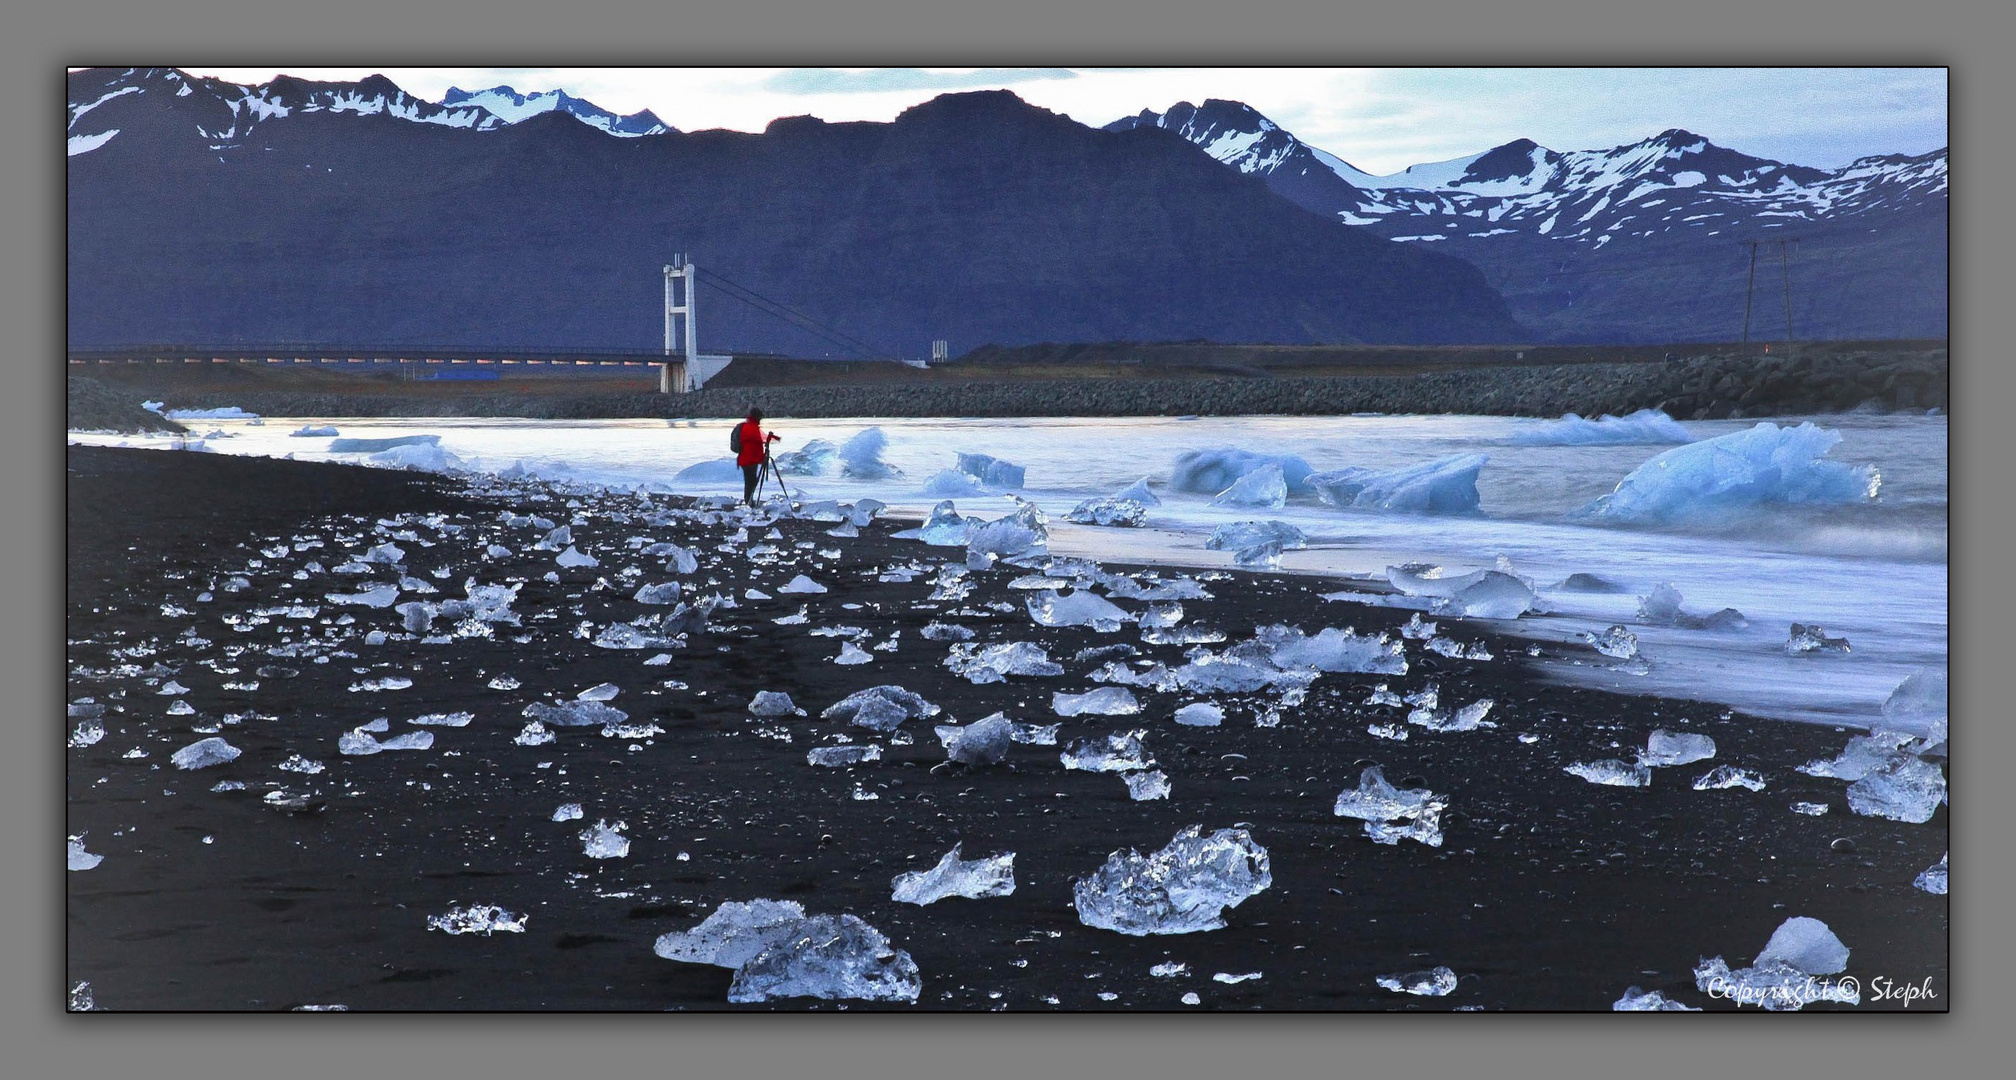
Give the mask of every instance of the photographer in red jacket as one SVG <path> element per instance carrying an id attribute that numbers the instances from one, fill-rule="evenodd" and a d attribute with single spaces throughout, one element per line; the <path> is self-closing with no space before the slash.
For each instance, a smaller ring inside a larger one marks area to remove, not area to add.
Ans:
<path id="1" fill-rule="evenodd" d="M 731 447 L 736 453 L 736 463 L 741 468 L 745 482 L 745 505 L 753 507 L 755 495 L 768 454 L 768 443 L 778 441 L 780 436 L 764 433 L 760 426 L 763 416 L 761 410 L 751 407 L 744 421 L 731 432 Z"/>

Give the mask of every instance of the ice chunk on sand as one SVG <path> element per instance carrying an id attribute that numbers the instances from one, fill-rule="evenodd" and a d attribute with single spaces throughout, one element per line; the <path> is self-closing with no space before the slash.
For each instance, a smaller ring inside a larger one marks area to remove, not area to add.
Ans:
<path id="1" fill-rule="evenodd" d="M 1849 786 L 1846 793 L 1850 808 L 1855 814 L 1911 823 L 1928 822 L 1946 797 L 1946 784 L 1943 772 L 1938 766 L 1914 757 L 1903 757 L 1879 769 L 1872 770 Z"/>
<path id="2" fill-rule="evenodd" d="M 915 1002 L 922 988 L 917 966 L 907 952 L 893 949 L 884 935 L 853 915 L 817 915 L 803 920 L 739 968 L 729 989 L 730 1002 L 762 1002 L 780 998 L 805 997 Z"/>
<path id="3" fill-rule="evenodd" d="M 1601 496 L 1577 512 L 1582 516 L 1627 523 L 1689 523 L 1711 520 L 1767 504 L 1843 504 L 1873 501 L 1880 485 L 1880 475 L 1872 465 L 1852 466 L 1822 459 L 1841 439 L 1839 432 L 1807 423 L 1785 428 L 1762 422 L 1753 428 L 1682 446 L 1655 456 L 1626 476 L 1612 493 Z"/>
<path id="4" fill-rule="evenodd" d="M 1364 467 L 1354 467 L 1310 476 L 1308 483 L 1325 503 L 1336 507 L 1431 514 L 1471 514 L 1479 511 L 1480 498 L 1476 483 L 1479 472 L 1488 461 L 1488 455 L 1468 453 L 1396 470 L 1382 471 Z"/>
<path id="5" fill-rule="evenodd" d="M 487 937 L 496 932 L 524 933 L 528 916 L 514 914 L 496 905 L 472 905 L 465 908 L 451 908 L 446 914 L 427 918 L 427 929 L 443 931 L 451 935 L 474 934 L 479 933 Z"/>
<path id="6" fill-rule="evenodd" d="M 1158 769 L 1153 771 L 1123 773 L 1122 778 L 1127 785 L 1130 799 L 1134 801 L 1147 801 L 1168 799 L 1171 791 L 1171 785 L 1168 777 Z"/>
<path id="7" fill-rule="evenodd" d="M 1940 861 L 1919 874 L 1913 881 L 1914 887 L 1931 894 L 1948 895 L 1948 874 L 1950 853 L 1943 854 Z"/>
<path id="8" fill-rule="evenodd" d="M 860 648 L 854 642 L 843 642 L 840 653 L 834 658 L 833 662 L 840 665 L 857 665 L 870 663 L 874 659 L 872 654 Z"/>
<path id="9" fill-rule="evenodd" d="M 801 449 L 775 454 L 772 461 L 780 472 L 791 475 L 808 476 L 820 476 L 830 473 L 837 459 L 838 454 L 836 445 L 828 440 L 815 438 L 807 441 Z"/>
<path id="10" fill-rule="evenodd" d="M 1081 501 L 1067 514 L 1067 520 L 1080 524 L 1114 527 L 1141 527 L 1144 523 L 1148 507 L 1141 502 L 1110 497 L 1101 497 Z"/>
<path id="11" fill-rule="evenodd" d="M 1123 772 L 1150 768 L 1154 763 L 1141 741 L 1147 732 L 1138 730 L 1125 733 L 1119 733 L 1077 741 L 1060 754 L 1060 760 L 1067 770 L 1098 772 Z"/>
<path id="12" fill-rule="evenodd" d="M 977 649 L 964 642 L 953 645 L 944 662 L 948 668 L 976 684 L 987 684 L 1004 681 L 1007 676 L 1047 677 L 1064 674 L 1062 666 L 1049 660 L 1046 650 L 1030 642 L 1015 642 L 990 645 Z"/>
<path id="13" fill-rule="evenodd" d="M 1692 785 L 1695 790 L 1716 790 L 1742 787 L 1752 791 L 1762 791 L 1766 786 L 1766 782 L 1750 771 L 1729 765 L 1721 765 L 1696 779 Z"/>
<path id="14" fill-rule="evenodd" d="M 1377 976 L 1376 981 L 1379 986 L 1391 991 L 1421 996 L 1446 996 L 1456 988 L 1458 980 L 1453 970 L 1445 966 L 1439 966 L 1428 970 Z"/>
<path id="15" fill-rule="evenodd" d="M 1279 470 L 1289 493 L 1304 493 L 1308 491 L 1307 480 L 1314 470 L 1300 457 L 1261 454 L 1230 447 L 1218 447 L 1210 449 L 1187 451 L 1179 455 L 1172 470 L 1170 486 L 1173 490 L 1212 495 L 1222 492 L 1258 469 L 1270 465 Z"/>
<path id="16" fill-rule="evenodd" d="M 598 701 L 577 699 L 553 704 L 538 702 L 530 703 L 522 710 L 521 715 L 551 726 L 561 727 L 616 726 L 629 718 L 624 711 Z"/>
<path id="17" fill-rule="evenodd" d="M 882 747 L 873 744 L 820 747 L 809 749 L 807 753 L 807 764 L 824 767 L 847 767 L 882 760 Z"/>
<path id="18" fill-rule="evenodd" d="M 615 683 L 604 682 L 583 690 L 576 694 L 576 700 L 585 701 L 607 702 L 620 695 L 621 690 Z"/>
<path id="19" fill-rule="evenodd" d="M 1630 764 L 1614 759 L 1604 759 L 1592 762 L 1577 762 L 1565 767 L 1563 771 L 1582 778 L 1593 784 L 1626 787 L 1644 787 L 1650 784 L 1650 768 L 1641 764 Z"/>
<path id="20" fill-rule="evenodd" d="M 83 841 L 83 834 L 67 837 L 67 871 L 87 871 L 95 868 L 103 862 L 104 856 L 88 852 Z"/>
<path id="21" fill-rule="evenodd" d="M 801 574 L 795 576 L 783 586 L 779 587 L 778 592 L 786 594 L 819 594 L 827 592 L 828 588 Z"/>
<path id="22" fill-rule="evenodd" d="M 1633 984 L 1612 1006 L 1612 1010 L 1619 1012 L 1642 1011 L 1671 1012 L 1697 1012 L 1702 1010 L 1671 999 L 1658 990 L 1647 991 Z"/>
<path id="23" fill-rule="evenodd" d="M 1758 963 L 1774 960 L 1785 962 L 1809 975 L 1836 974 L 1846 969 L 1850 951 L 1823 921 L 1808 917 L 1793 917 L 1784 921 L 1774 932 L 1764 948 L 1755 958 Z"/>
<path id="24" fill-rule="evenodd" d="M 79 981 L 70 988 L 67 998 L 67 1011 L 72 1012 L 93 1011 L 96 1007 L 95 998 L 89 981 Z"/>
<path id="25" fill-rule="evenodd" d="M 1386 780 L 1380 767 L 1371 765 L 1362 772 L 1358 788 L 1342 790 L 1333 808 L 1334 815 L 1363 820 L 1365 835 L 1382 844 L 1397 844 L 1400 839 L 1412 839 L 1432 847 L 1440 847 L 1443 841 L 1439 821 L 1448 799 L 1427 789 L 1398 789 Z M 1397 821 L 1412 822 L 1405 826 L 1390 824 Z"/>
<path id="26" fill-rule="evenodd" d="M 917 538 L 931 546 L 965 546 L 974 524 L 957 513 L 953 501 L 949 499 L 936 504 L 918 531 Z"/>
<path id="27" fill-rule="evenodd" d="M 749 713 L 755 716 L 769 718 L 791 715 L 805 716 L 805 710 L 796 706 L 787 692 L 759 691 L 752 698 L 748 706 Z"/>
<path id="28" fill-rule="evenodd" d="M 555 742 L 556 738 L 541 721 L 535 719 L 528 722 L 513 740 L 516 745 L 527 746 L 545 745 Z"/>
<path id="29" fill-rule="evenodd" d="M 362 727 L 345 733 L 338 738 L 339 753 L 348 756 L 367 756 L 385 751 L 430 749 L 434 742 L 434 734 L 429 731 L 410 732 L 381 742 Z"/>
<path id="30" fill-rule="evenodd" d="M 604 859 L 625 857 L 629 854 L 630 841 L 620 833 L 627 827 L 621 820 L 613 824 L 599 819 L 595 826 L 583 831 L 578 835 L 584 844 L 584 854 L 591 858 Z"/>
<path id="31" fill-rule="evenodd" d="M 571 544 L 555 558 L 555 562 L 562 567 L 570 568 L 599 566 L 599 561 L 596 557 L 581 552 Z"/>
<path id="32" fill-rule="evenodd" d="M 1829 807 L 1827 803 L 1821 803 L 1802 801 L 1798 801 L 1791 804 L 1791 808 L 1794 812 L 1808 816 L 1823 816 L 1828 813 Z"/>
<path id="33" fill-rule="evenodd" d="M 957 456 L 957 470 L 971 476 L 990 487 L 1000 489 L 1018 489 L 1024 486 L 1026 472 L 1024 467 L 983 454 L 961 452 Z"/>
<path id="34" fill-rule="evenodd" d="M 1026 606 L 1030 617 L 1038 624 L 1047 627 L 1088 626 L 1099 632 L 1116 632 L 1125 623 L 1133 621 L 1135 616 L 1107 600 L 1088 591 L 1079 591 L 1066 595 L 1047 591 L 1027 598 Z"/>
<path id="35" fill-rule="evenodd" d="M 1208 550 L 1241 550 L 1271 542 L 1279 544 L 1282 550 L 1301 549 L 1307 547 L 1307 539 L 1302 530 L 1279 520 L 1233 522 L 1219 526 L 1213 530 L 1205 545 Z"/>
<path id="36" fill-rule="evenodd" d="M 94 718 L 88 718 L 78 722 L 67 739 L 67 745 L 72 748 L 81 748 L 94 745 L 105 736 L 105 728 L 101 720 Z"/>
<path id="37" fill-rule="evenodd" d="M 1846 637 L 1828 637 L 1823 627 L 1793 622 L 1784 651 L 1789 655 L 1803 655 L 1817 653 L 1847 653 L 1852 650 Z"/>
<path id="38" fill-rule="evenodd" d="M 227 763 L 238 758 L 243 752 L 220 737 L 209 737 L 179 749 L 171 756 L 171 760 L 178 769 L 189 770 L 205 768 Z"/>
<path id="39" fill-rule="evenodd" d="M 1112 853 L 1104 865 L 1087 877 L 1074 882 L 1074 901 L 1081 923 L 1134 936 L 1200 932 L 1224 927 L 1223 911 L 1267 889 L 1272 883 L 1269 854 L 1243 828 L 1221 829 L 1205 837 L 1199 824 L 1180 830 L 1165 847 L 1146 857 L 1134 849 Z"/>
<path id="40" fill-rule="evenodd" d="M 1174 961 L 1159 963 L 1150 968 L 1150 975 L 1159 978 L 1177 977 L 1188 974 L 1190 970 L 1189 964 Z"/>
<path id="41" fill-rule="evenodd" d="M 1886 728 L 1921 732 L 1928 747 L 1947 740 L 1948 732 L 1948 674 L 1942 669 L 1924 666 L 1902 681 L 1881 706 Z"/>
<path id="42" fill-rule="evenodd" d="M 465 464 L 462 459 L 437 445 L 408 445 L 394 448 L 370 455 L 367 460 L 374 465 L 438 472 L 461 469 Z"/>
<path id="43" fill-rule="evenodd" d="M 738 969 L 769 945 L 786 937 L 806 916 L 798 902 L 757 899 L 747 903 L 732 901 L 725 902 L 692 930 L 662 934 L 653 945 L 656 955 L 671 960 Z"/>
<path id="44" fill-rule="evenodd" d="M 1800 766 L 1798 771 L 1814 776 L 1857 781 L 1873 771 L 1882 769 L 1907 756 L 1901 748 L 1913 741 L 1911 735 L 1901 732 L 1876 729 L 1867 734 L 1851 737 L 1837 757 L 1831 761 L 1817 759 Z"/>
<path id="45" fill-rule="evenodd" d="M 1015 890 L 1012 852 L 970 861 L 960 859 L 962 845 L 956 844 L 930 871 L 901 873 L 892 880 L 892 899 L 896 902 L 927 905 L 948 897 L 985 898 L 1011 895 Z"/>
<path id="46" fill-rule="evenodd" d="M 821 712 L 822 719 L 841 721 L 880 732 L 892 731 L 905 721 L 914 718 L 928 718 L 940 714 L 940 708 L 918 695 L 894 684 L 871 687 L 851 694 Z"/>
<path id="47" fill-rule="evenodd" d="M 565 803 L 556 808 L 550 819 L 555 822 L 562 822 L 582 819 L 584 815 L 584 809 L 581 803 Z"/>
<path id="48" fill-rule="evenodd" d="M 1646 408 L 1621 416 L 1605 414 L 1591 421 L 1571 411 L 1556 420 L 1525 422 L 1515 429 L 1508 440 L 1515 445 L 1544 446 L 1601 445 L 1659 443 L 1690 443 L 1694 437 L 1670 416 L 1661 410 Z"/>
<path id="49" fill-rule="evenodd" d="M 1046 549 L 1048 535 L 1046 516 L 1036 504 L 1022 501 L 1014 512 L 1002 518 L 972 527 L 967 540 L 968 564 L 973 565 L 976 556 L 1006 558 L 1042 554 Z"/>
<path id="50" fill-rule="evenodd" d="M 1279 508 L 1285 506 L 1289 488 L 1279 464 L 1270 463 L 1261 466 L 1244 475 L 1212 499 L 1212 506 Z"/>
<path id="51" fill-rule="evenodd" d="M 398 586 L 390 583 L 378 583 L 367 587 L 354 594 L 326 594 L 324 599 L 333 604 L 342 605 L 355 605 L 373 608 L 383 608 L 391 606 L 397 599 L 399 592 Z"/>
<path id="52" fill-rule="evenodd" d="M 1213 702 L 1194 702 L 1183 706 L 1176 710 L 1173 719 L 1178 725 L 1198 727 L 1216 727 L 1222 724 L 1224 717 L 1224 710 Z"/>
<path id="53" fill-rule="evenodd" d="M 662 584 L 649 584 L 641 586 L 632 597 L 639 603 L 651 605 L 669 605 L 679 601 L 681 594 L 681 584 L 675 581 Z"/>
<path id="54" fill-rule="evenodd" d="M 964 726 L 940 725 L 934 729 L 945 749 L 947 760 L 973 766 L 998 764 L 1006 758 L 1012 740 L 1013 726 L 1000 712 Z"/>
<path id="55" fill-rule="evenodd" d="M 1139 702 L 1131 692 L 1123 687 L 1103 687 L 1081 694 L 1053 693 L 1052 708 L 1058 715 L 1068 717 L 1083 715 L 1134 715 L 1140 712 Z"/>
<path id="56" fill-rule="evenodd" d="M 1713 758 L 1716 752 L 1715 742 L 1709 736 L 1693 733 L 1675 733 L 1658 728 L 1649 735 L 1646 750 L 1639 754 L 1638 759 L 1641 764 L 1649 766 L 1670 766 L 1686 764 Z"/>
<path id="57" fill-rule="evenodd" d="M 1403 644 L 1380 633 L 1375 636 L 1360 636 L 1350 629 L 1324 628 L 1312 637 L 1304 636 L 1300 628 L 1284 626 L 1264 627 L 1258 637 L 1272 646 L 1272 660 L 1280 667 L 1343 673 L 1373 673 L 1399 675 L 1408 671 Z"/>
<path id="58" fill-rule="evenodd" d="M 1582 632 L 1577 635 L 1602 655 L 1617 659 L 1630 660 L 1638 656 L 1638 637 L 1623 625 L 1613 625 L 1601 633 Z"/>
<path id="59" fill-rule="evenodd" d="M 1012 724 L 1010 740 L 1019 744 L 1055 746 L 1061 725 L 1057 724 L 1046 725 L 1024 724 Z"/>
<path id="60" fill-rule="evenodd" d="M 360 560 L 361 562 L 388 565 L 395 565 L 401 563 L 405 556 L 405 551 L 391 543 L 384 543 L 370 548 Z"/>
<path id="61" fill-rule="evenodd" d="M 963 625 L 935 621 L 928 624 L 919 632 L 926 640 L 939 641 L 970 641 L 976 636 L 974 631 Z"/>

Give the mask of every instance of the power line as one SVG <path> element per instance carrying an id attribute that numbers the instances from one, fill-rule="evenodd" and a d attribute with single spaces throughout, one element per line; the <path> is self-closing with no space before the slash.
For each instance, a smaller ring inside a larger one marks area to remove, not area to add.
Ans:
<path id="1" fill-rule="evenodd" d="M 696 277 L 721 293 L 824 339 L 829 342 L 868 359 L 901 362 L 862 340 L 830 326 L 794 308 L 765 296 L 712 269 Z"/>

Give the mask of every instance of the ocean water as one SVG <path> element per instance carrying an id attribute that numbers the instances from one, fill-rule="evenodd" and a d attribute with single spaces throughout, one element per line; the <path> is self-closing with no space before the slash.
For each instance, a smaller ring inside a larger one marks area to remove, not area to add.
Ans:
<path id="1" fill-rule="evenodd" d="M 1469 416 L 772 420 L 784 452 L 819 437 L 839 444 L 870 425 L 889 437 L 882 459 L 905 474 L 888 480 L 786 476 L 795 496 L 849 499 L 872 496 L 920 518 L 938 500 L 921 493 L 924 482 L 965 452 L 990 454 L 1026 468 L 1026 496 L 1050 514 L 1053 552 L 1111 560 L 1202 567 L 1229 566 L 1229 555 L 1203 548 L 1211 529 L 1232 520 L 1276 519 L 1304 529 L 1311 545 L 1282 559 L 1286 572 L 1384 579 L 1385 566 L 1434 562 L 1452 575 L 1495 565 L 1501 555 L 1537 586 L 1543 612 L 1494 625 L 1541 646 L 1534 667 L 1543 677 L 1636 693 L 1661 693 L 1778 718 L 1856 726 L 1871 725 L 1890 690 L 1919 666 L 1946 666 L 1948 651 L 1948 434 L 1946 417 L 1848 414 L 1811 418 L 1843 436 L 1827 459 L 1880 471 L 1880 496 L 1865 505 L 1759 507 L 1749 512 L 1655 527 L 1592 523 L 1574 514 L 1671 444 L 1525 445 L 1515 440 L 1534 420 Z M 740 483 L 675 483 L 685 466 L 728 457 L 728 420 L 561 421 L 430 418 L 334 418 L 191 421 L 212 452 L 355 461 L 367 455 L 328 453 L 329 438 L 290 438 L 300 426 L 329 424 L 351 439 L 431 434 L 466 468 L 495 472 L 516 466 L 550 477 L 657 490 L 740 495 Z M 1300 456 L 1320 472 L 1353 466 L 1392 470 L 1461 454 L 1486 454 L 1475 515 L 1423 515 L 1333 508 L 1305 496 L 1278 510 L 1220 508 L 1206 495 L 1170 492 L 1165 486 L 1179 453 L 1220 447 Z M 1072 526 L 1062 519 L 1079 500 L 1111 493 L 1145 476 L 1164 501 L 1141 530 Z M 1644 626 L 1636 621 L 1637 598 L 1662 582 L 1674 585 L 1692 614 L 1735 606 L 1750 622 L 1743 630 L 1707 631 Z M 1588 662 L 1588 650 L 1558 647 L 1618 622 L 1637 633 L 1650 670 L 1634 675 Z M 1849 654 L 1787 656 L 1783 649 L 1792 622 L 1816 624 L 1852 643 Z M 1618 594 L 1576 593 L 1549 587 L 1574 573 L 1596 574 L 1625 588 Z M 173 438 L 71 434 L 72 442 L 169 447 Z M 957 499 L 962 514 L 993 517 L 1012 508 L 1004 497 Z M 1685 423 L 1688 434 L 1704 439 L 1750 428 L 1748 420 Z M 1320 612 L 1329 623 L 1348 625 L 1355 606 L 1339 603 Z"/>

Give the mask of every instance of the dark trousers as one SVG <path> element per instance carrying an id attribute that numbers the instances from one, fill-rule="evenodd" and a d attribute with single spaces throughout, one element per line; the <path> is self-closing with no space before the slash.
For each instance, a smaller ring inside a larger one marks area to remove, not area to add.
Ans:
<path id="1" fill-rule="evenodd" d="M 741 466 L 745 483 L 745 504 L 753 505 L 754 499 L 762 469 L 761 462 Z"/>

